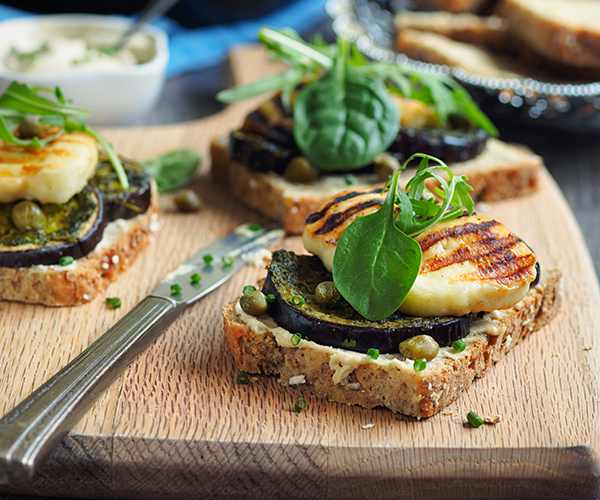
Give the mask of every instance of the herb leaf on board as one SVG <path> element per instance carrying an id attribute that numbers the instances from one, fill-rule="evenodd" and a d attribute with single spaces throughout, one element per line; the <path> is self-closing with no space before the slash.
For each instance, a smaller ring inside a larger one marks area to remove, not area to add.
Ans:
<path id="1" fill-rule="evenodd" d="M 180 189 L 190 184 L 201 161 L 200 155 L 195 151 L 187 149 L 179 149 L 164 154 L 153 159 L 144 161 L 138 161 L 138 163 L 149 175 L 155 179 L 160 194 L 166 193 Z"/>

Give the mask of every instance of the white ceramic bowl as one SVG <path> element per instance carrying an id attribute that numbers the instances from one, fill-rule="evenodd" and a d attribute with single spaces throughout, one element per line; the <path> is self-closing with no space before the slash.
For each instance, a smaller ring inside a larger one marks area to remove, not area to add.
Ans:
<path id="1" fill-rule="evenodd" d="M 100 68 L 85 64 L 76 64 L 71 71 L 65 72 L 57 65 L 46 69 L 43 73 L 8 69 L 3 62 L 14 45 L 14 39 L 32 38 L 40 33 L 47 34 L 67 34 L 71 37 L 79 30 L 88 34 L 101 34 L 115 39 L 126 30 L 130 23 L 129 19 L 100 15 L 62 14 L 60 15 L 34 16 L 8 20 L 0 23 L 0 93 L 4 91 L 12 81 L 16 80 L 31 86 L 51 88 L 60 87 L 62 94 L 76 106 L 93 112 L 86 121 L 91 124 L 109 126 L 142 124 L 144 116 L 154 107 L 161 93 L 165 79 L 165 71 L 168 60 L 168 38 L 165 32 L 153 26 L 145 26 L 141 32 L 151 41 L 147 60 L 139 64 Z"/>

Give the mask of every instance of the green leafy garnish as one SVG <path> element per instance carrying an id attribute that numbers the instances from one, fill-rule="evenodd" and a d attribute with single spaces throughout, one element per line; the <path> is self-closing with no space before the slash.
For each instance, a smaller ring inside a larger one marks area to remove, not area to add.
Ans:
<path id="1" fill-rule="evenodd" d="M 201 156 L 195 151 L 187 149 L 179 149 L 167 153 L 150 160 L 142 161 L 137 161 L 150 176 L 154 178 L 157 184 L 158 190 L 161 194 L 178 190 L 190 184 L 201 162 Z"/>
<path id="2" fill-rule="evenodd" d="M 112 297 L 114 298 L 106 298 L 106 302 L 109 304 L 112 309 L 117 309 L 121 307 L 121 299 L 117 297 Z"/>
<path id="3" fill-rule="evenodd" d="M 27 85 L 13 81 L 0 97 L 0 139 L 6 142 L 23 146 L 42 147 L 65 132 L 81 131 L 88 134 L 95 138 L 105 151 L 116 173 L 122 188 L 125 190 L 129 189 L 129 183 L 120 159 L 111 144 L 95 129 L 85 123 L 85 118 L 90 112 L 70 105 L 63 96 L 58 87 L 53 91 L 46 88 L 31 88 Z M 14 133 L 18 125 L 25 119 L 32 116 L 39 116 L 39 122 L 48 126 L 51 133 L 43 137 L 34 136 L 26 139 L 18 137 Z M 40 92 L 48 92 L 56 97 L 55 101 L 39 95 Z"/>
<path id="4" fill-rule="evenodd" d="M 306 43 L 293 30 L 279 31 L 262 27 L 258 37 L 266 46 L 272 56 L 289 64 L 291 69 L 276 75 L 270 75 L 258 81 L 222 91 L 216 97 L 223 102 L 233 102 L 280 90 L 283 106 L 291 111 L 291 95 L 293 90 L 303 85 L 294 102 L 294 137 L 302 153 L 322 170 L 355 169 L 369 163 L 376 155 L 385 151 L 396 135 L 399 127 L 398 112 L 390 97 L 390 92 L 421 101 L 433 107 L 441 124 L 447 126 L 450 115 L 458 113 L 496 137 L 499 132 L 473 101 L 467 92 L 451 77 L 418 72 L 393 62 L 369 62 L 350 42 L 339 40 L 336 44 L 324 45 L 321 40 Z"/>
<path id="5" fill-rule="evenodd" d="M 422 258 L 421 248 L 413 238 L 436 223 L 453 219 L 463 214 L 463 206 L 471 215 L 474 205 L 469 193 L 470 187 L 465 176 L 455 176 L 442 161 L 424 154 L 417 154 L 409 158 L 391 178 L 386 198 L 378 211 L 358 218 L 351 223 L 340 236 L 333 259 L 333 280 L 340 294 L 363 316 L 373 322 L 387 318 L 399 308 L 418 276 Z M 414 177 L 409 181 L 405 189 L 398 187 L 400 172 L 415 158 L 421 158 L 421 162 Z M 435 199 L 424 185 L 428 179 L 435 179 L 440 185 Z M 448 175 L 448 181 L 438 173 L 439 168 Z M 430 159 L 438 164 L 429 167 Z"/>
<path id="6" fill-rule="evenodd" d="M 370 163 L 376 155 L 387 149 L 396 137 L 400 126 L 399 113 L 381 79 L 358 71 L 348 61 L 347 42 L 342 42 L 332 70 L 302 89 L 297 96 L 294 107 L 294 136 L 296 143 L 307 159 L 324 170 L 340 170 L 360 168 Z"/>

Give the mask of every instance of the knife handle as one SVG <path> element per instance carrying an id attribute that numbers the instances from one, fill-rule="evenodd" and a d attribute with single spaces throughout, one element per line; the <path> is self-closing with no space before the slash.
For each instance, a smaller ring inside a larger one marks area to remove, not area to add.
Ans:
<path id="1" fill-rule="evenodd" d="M 151 344 L 164 329 L 176 319 L 182 306 L 180 302 L 165 297 L 149 296 L 138 304 L 111 328 L 71 362 L 0 420 L 0 484 L 31 478 L 36 469 L 51 452 L 101 393 L 141 351 Z"/>

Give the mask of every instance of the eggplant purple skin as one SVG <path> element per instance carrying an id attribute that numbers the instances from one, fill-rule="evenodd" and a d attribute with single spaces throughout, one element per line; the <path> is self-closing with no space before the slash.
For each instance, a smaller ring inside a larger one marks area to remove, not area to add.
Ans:
<path id="1" fill-rule="evenodd" d="M 253 171 L 272 171 L 282 175 L 291 159 L 302 154 L 294 141 L 293 131 L 277 124 L 273 125 L 257 110 L 249 114 L 244 125 L 246 129 L 235 131 L 230 136 L 231 157 Z M 484 129 L 470 127 L 468 123 L 459 122 L 457 128 L 449 130 L 445 129 L 407 127 L 401 128 L 397 136 L 387 151 L 402 162 L 416 153 L 428 154 L 436 157 L 447 163 L 463 162 L 477 157 L 485 148 L 489 136 Z M 372 171 L 372 165 L 353 172 Z M 285 116 L 280 102 L 274 101 L 281 109 L 281 116 Z"/>
<path id="2" fill-rule="evenodd" d="M 426 324 L 417 326 L 379 327 L 375 323 L 364 319 L 365 326 L 353 324 L 346 324 L 332 320 L 325 320 L 311 315 L 306 306 L 297 306 L 286 300 L 274 282 L 270 269 L 262 289 L 264 294 L 273 294 L 276 299 L 270 306 L 268 313 L 278 325 L 293 333 L 298 333 L 303 337 L 320 344 L 365 353 L 371 348 L 378 349 L 380 353 L 398 353 L 398 346 L 400 342 L 415 336 L 425 334 L 434 338 L 441 347 L 450 346 L 455 341 L 468 335 L 471 325 L 472 315 L 445 319 L 435 325 L 431 318 L 426 318 Z M 332 310 L 332 317 L 335 318 L 335 310 Z M 411 323 L 413 318 L 406 317 Z"/>
<path id="3" fill-rule="evenodd" d="M 83 257 L 89 253 L 95 248 L 102 238 L 104 230 L 108 222 L 102 197 L 97 188 L 93 185 L 92 188 L 98 200 L 97 215 L 96 219 L 92 227 L 82 238 L 74 242 L 50 245 L 19 251 L 14 251 L 0 252 L 0 266 L 12 268 L 29 267 L 36 265 L 53 265 L 58 264 L 61 257 L 70 256 L 74 259 L 78 259 Z"/>

